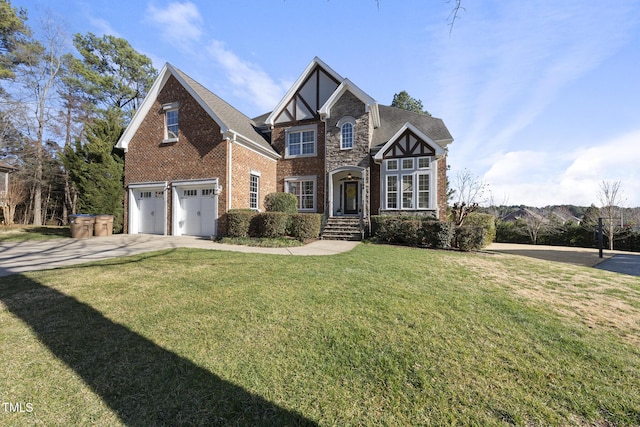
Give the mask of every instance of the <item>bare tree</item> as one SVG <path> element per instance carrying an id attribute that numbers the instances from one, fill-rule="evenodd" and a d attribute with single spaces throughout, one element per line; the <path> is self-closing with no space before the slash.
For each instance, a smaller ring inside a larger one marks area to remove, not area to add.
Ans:
<path id="1" fill-rule="evenodd" d="M 624 198 L 620 181 L 611 182 L 607 181 L 601 181 L 598 197 L 601 205 L 600 212 L 604 221 L 603 234 L 609 239 L 609 249 L 613 250 L 615 237 L 623 231 L 623 220 L 621 214 L 621 209 L 620 205 L 624 202 Z"/>
<path id="2" fill-rule="evenodd" d="M 481 181 L 479 177 L 474 175 L 469 170 L 465 170 L 457 174 L 454 184 L 452 198 L 454 202 L 452 208 L 452 219 L 456 226 L 462 225 L 467 215 L 472 212 L 478 209 L 480 203 L 483 201 L 482 198 L 487 187 L 487 185 Z"/>
<path id="3" fill-rule="evenodd" d="M 62 27 L 54 22 L 53 18 L 50 16 L 43 21 L 43 43 L 35 41 L 24 45 L 22 55 L 24 63 L 16 72 L 16 78 L 25 93 L 23 101 L 28 107 L 30 114 L 29 120 L 25 122 L 26 127 L 25 134 L 30 135 L 34 149 L 33 188 L 32 200 L 34 225 L 42 225 L 43 217 L 42 203 L 43 181 L 43 173 L 45 153 L 46 132 L 51 120 L 50 110 L 54 101 L 55 91 L 53 90 L 62 64 L 63 50 L 66 44 L 67 37 Z"/>

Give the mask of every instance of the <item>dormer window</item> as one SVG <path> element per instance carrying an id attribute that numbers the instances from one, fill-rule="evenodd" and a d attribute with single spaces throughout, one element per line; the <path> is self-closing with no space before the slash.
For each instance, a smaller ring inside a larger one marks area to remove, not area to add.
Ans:
<path id="1" fill-rule="evenodd" d="M 164 114 L 165 118 L 165 133 L 163 141 L 164 143 L 175 142 L 178 140 L 179 131 L 178 120 L 178 103 L 172 103 L 163 105 Z"/>
<path id="2" fill-rule="evenodd" d="M 337 125 L 340 129 L 340 149 L 345 150 L 352 149 L 354 145 L 354 135 L 355 119 L 352 117 L 344 117 L 339 120 Z"/>

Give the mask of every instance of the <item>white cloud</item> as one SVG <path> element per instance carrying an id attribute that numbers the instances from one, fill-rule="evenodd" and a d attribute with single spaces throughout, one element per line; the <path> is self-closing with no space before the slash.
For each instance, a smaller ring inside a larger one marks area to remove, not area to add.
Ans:
<path id="1" fill-rule="evenodd" d="M 203 20 L 197 7 L 194 3 L 188 2 L 173 2 L 168 4 L 165 8 L 158 8 L 153 5 L 149 5 L 147 12 L 149 19 L 160 27 L 164 39 L 176 47 L 184 49 L 200 39 L 202 32 L 201 27 Z"/>
<path id="2" fill-rule="evenodd" d="M 640 206 L 640 152 L 637 148 L 640 143 L 640 130 L 636 130 L 596 145 L 580 149 L 564 154 L 548 151 L 512 151 L 496 156 L 493 160 L 493 166 L 482 176 L 482 180 L 487 183 L 498 204 L 504 197 L 512 203 L 540 206 L 563 204 L 589 205 L 593 203 L 597 204 L 597 195 L 600 183 L 604 181 L 620 181 L 622 189 L 626 197 L 626 204 L 631 207 Z"/>
<path id="3" fill-rule="evenodd" d="M 233 52 L 225 47 L 224 43 L 217 40 L 212 40 L 209 44 L 207 51 L 218 63 L 225 71 L 227 77 L 234 87 L 234 93 L 239 96 L 249 100 L 262 111 L 269 111 L 278 103 L 286 91 L 287 87 L 283 84 L 278 84 L 265 72 L 258 66 L 240 58 Z"/>
<path id="4" fill-rule="evenodd" d="M 439 85 L 441 89 L 438 104 L 444 107 L 439 113 L 451 127 L 460 146 L 455 147 L 465 157 L 470 158 L 480 149 L 491 152 L 501 151 L 517 143 L 521 132 L 533 123 L 566 86 L 597 66 L 605 59 L 614 54 L 623 43 L 633 22 L 629 15 L 630 2 L 592 3 L 587 8 L 582 0 L 568 0 L 560 2 L 549 2 L 545 0 L 533 0 L 525 2 L 506 2 L 482 3 L 464 15 L 465 20 L 459 22 L 449 40 L 444 40 L 432 47 L 442 53 L 437 60 Z"/>

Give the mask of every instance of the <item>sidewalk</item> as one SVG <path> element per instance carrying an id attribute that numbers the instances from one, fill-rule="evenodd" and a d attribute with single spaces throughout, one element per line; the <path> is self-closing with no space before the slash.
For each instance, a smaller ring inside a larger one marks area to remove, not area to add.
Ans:
<path id="1" fill-rule="evenodd" d="M 147 252 L 185 247 L 190 248 L 282 255 L 313 256 L 332 255 L 352 250 L 359 242 L 318 240 L 300 247 L 280 248 L 265 248 L 220 244 L 205 238 L 186 236 L 130 235 L 121 234 L 105 237 L 82 239 L 69 238 L 38 241 L 0 243 L 0 277 L 29 271 L 49 269 L 124 256 L 134 255 Z"/>

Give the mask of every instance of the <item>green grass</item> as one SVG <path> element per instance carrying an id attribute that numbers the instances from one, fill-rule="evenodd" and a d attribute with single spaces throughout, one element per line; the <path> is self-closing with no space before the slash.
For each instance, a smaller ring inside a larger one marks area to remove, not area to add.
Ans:
<path id="1" fill-rule="evenodd" d="M 72 237 L 68 226 L 15 226 L 0 226 L 0 242 L 10 242 L 36 240 L 40 240 L 67 237 Z"/>
<path id="2" fill-rule="evenodd" d="M 208 425 L 508 425 L 640 425 L 640 279 L 598 270 L 506 255 L 471 254 L 362 244 L 353 251 L 336 256 L 310 257 L 279 256 L 180 249 L 111 260 L 84 266 L 0 278 L 0 378 L 0 396 L 4 402 L 32 402 L 33 413 L 1 413 L 0 424 L 23 425 L 160 425 L 197 424 Z"/>

